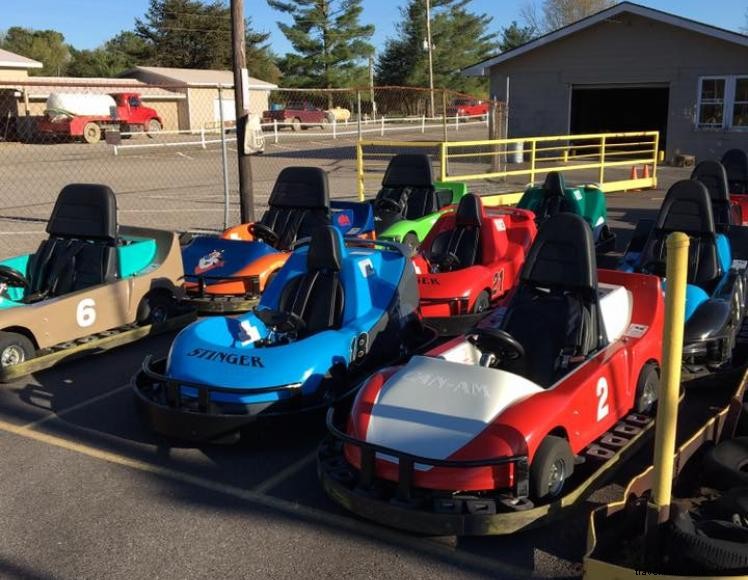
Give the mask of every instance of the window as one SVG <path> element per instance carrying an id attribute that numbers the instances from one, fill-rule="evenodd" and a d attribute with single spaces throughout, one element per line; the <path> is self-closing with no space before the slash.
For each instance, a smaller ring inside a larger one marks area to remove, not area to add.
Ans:
<path id="1" fill-rule="evenodd" d="M 748 76 L 726 76 L 722 77 L 701 77 L 699 84 L 696 124 L 698 128 L 709 129 L 748 129 Z"/>

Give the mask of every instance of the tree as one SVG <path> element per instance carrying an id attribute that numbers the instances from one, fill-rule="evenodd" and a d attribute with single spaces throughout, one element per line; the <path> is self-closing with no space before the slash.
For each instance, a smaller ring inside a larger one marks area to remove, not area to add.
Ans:
<path id="1" fill-rule="evenodd" d="M 505 52 L 522 45 L 532 40 L 537 37 L 537 30 L 531 26 L 519 26 L 517 22 L 513 21 L 509 26 L 504 28 L 501 33 L 501 38 L 499 42 L 499 48 L 501 52 Z"/>
<path id="2" fill-rule="evenodd" d="M 80 50 L 70 47 L 71 59 L 67 67 L 67 74 L 76 77 L 114 77 L 127 70 L 150 59 L 152 53 L 150 45 L 132 31 L 124 31 L 108 41 L 102 46 L 92 50 Z"/>
<path id="3" fill-rule="evenodd" d="M 486 58 L 497 50 L 497 34 L 489 31 L 492 18 L 484 14 L 475 14 L 468 9 L 472 0 L 432 0 L 432 30 L 434 86 L 472 93 L 486 93 L 485 80 L 461 75 L 461 69 Z M 397 28 L 397 38 L 387 40 L 385 49 L 380 55 L 376 65 L 377 83 L 386 85 L 428 86 L 428 54 L 424 48 L 426 36 L 426 14 L 423 0 L 409 0 L 408 4 L 401 8 L 402 19 Z"/>
<path id="4" fill-rule="evenodd" d="M 616 4 L 618 0 L 542 0 L 539 12 L 537 2 L 529 2 L 522 8 L 522 15 L 528 26 L 542 33 L 550 32 L 571 24 L 581 19 L 606 9 Z"/>
<path id="5" fill-rule="evenodd" d="M 360 25 L 360 16 L 362 12 L 362 0 L 268 0 L 268 4 L 274 9 L 292 16 L 293 24 L 277 23 L 280 29 L 292 45 L 294 51 L 285 55 L 280 64 L 286 85 L 301 87 L 334 88 L 355 85 L 365 77 L 364 59 L 373 53 L 373 46 L 368 42 L 374 31 L 374 25 Z"/>
<path id="6" fill-rule="evenodd" d="M 59 76 L 64 74 L 66 66 L 70 58 L 69 50 L 61 33 L 53 30 L 35 30 L 19 27 L 10 27 L 2 36 L 0 40 L 0 48 L 7 50 L 38 61 L 44 65 L 42 69 L 29 69 L 29 75 L 50 75 Z"/>

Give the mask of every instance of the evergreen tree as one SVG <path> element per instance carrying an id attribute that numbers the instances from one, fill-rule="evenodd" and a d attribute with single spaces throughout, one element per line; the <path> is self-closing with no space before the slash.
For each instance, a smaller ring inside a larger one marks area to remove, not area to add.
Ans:
<path id="1" fill-rule="evenodd" d="M 64 74 L 70 57 L 69 46 L 65 44 L 64 37 L 61 33 L 53 30 L 34 30 L 17 26 L 7 29 L 0 39 L 0 48 L 7 50 L 43 63 L 43 69 L 29 69 L 29 75 L 43 75 L 60 76 Z"/>
<path id="2" fill-rule="evenodd" d="M 152 51 L 151 46 L 133 32 L 129 31 L 124 31 L 109 40 L 102 46 L 92 50 L 80 50 L 70 47 L 71 59 L 67 67 L 67 74 L 76 77 L 114 77 L 131 68 L 141 63 L 148 62 L 151 57 Z"/>
<path id="3" fill-rule="evenodd" d="M 499 48 L 502 53 L 522 45 L 532 40 L 537 37 L 537 31 L 531 26 L 519 26 L 517 22 L 513 21 L 510 25 L 502 30 L 501 34 L 501 38 L 499 42 Z"/>
<path id="4" fill-rule="evenodd" d="M 291 15 L 294 24 L 277 23 L 280 29 L 292 45 L 294 52 L 286 54 L 280 63 L 286 85 L 298 87 L 333 88 L 355 85 L 365 79 L 366 71 L 364 60 L 374 51 L 369 41 L 374 31 L 374 25 L 361 25 L 362 0 L 268 0 L 269 6 L 281 12 Z"/>

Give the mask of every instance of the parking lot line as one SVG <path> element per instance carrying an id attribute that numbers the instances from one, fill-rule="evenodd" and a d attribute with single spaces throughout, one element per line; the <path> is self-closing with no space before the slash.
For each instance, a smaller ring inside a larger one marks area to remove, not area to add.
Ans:
<path id="1" fill-rule="evenodd" d="M 257 494 L 264 494 L 271 489 L 294 475 L 299 471 L 315 460 L 317 455 L 316 447 L 312 452 L 286 467 L 270 477 L 250 489 Z"/>
<path id="2" fill-rule="evenodd" d="M 515 578 L 529 577 L 528 571 L 524 569 L 471 553 L 464 553 L 444 544 L 411 536 L 364 522 L 278 498 L 171 469 L 116 453 L 86 445 L 0 420 L 0 431 L 94 459 L 118 465 L 213 492 L 254 503 L 266 508 L 274 509 L 292 517 L 299 517 L 349 532 L 363 534 L 380 541 L 447 560 L 453 563 L 488 570 Z"/>

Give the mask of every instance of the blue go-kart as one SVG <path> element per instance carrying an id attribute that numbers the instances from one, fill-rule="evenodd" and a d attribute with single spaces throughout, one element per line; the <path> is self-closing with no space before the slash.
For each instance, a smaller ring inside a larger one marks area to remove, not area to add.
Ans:
<path id="1" fill-rule="evenodd" d="M 429 341 L 432 335 L 422 327 L 418 307 L 418 288 L 406 247 L 390 242 L 343 238 L 338 229 L 328 226 L 315 230 L 309 243 L 298 247 L 268 287 L 255 311 L 234 318 L 212 317 L 194 323 L 181 331 L 172 344 L 168 358 L 156 361 L 147 358 L 134 381 L 134 392 L 149 424 L 157 432 L 178 439 L 197 441 L 230 440 L 246 425 L 259 418 L 324 408 L 352 393 L 363 374 L 387 362 L 396 361 Z"/>

